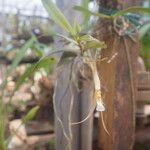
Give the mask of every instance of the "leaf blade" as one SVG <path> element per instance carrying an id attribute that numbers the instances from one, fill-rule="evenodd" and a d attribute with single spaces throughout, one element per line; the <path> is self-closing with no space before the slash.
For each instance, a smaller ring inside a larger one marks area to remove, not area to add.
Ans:
<path id="1" fill-rule="evenodd" d="M 134 7 L 130 7 L 126 9 L 119 11 L 111 16 L 114 18 L 115 18 L 119 16 L 123 15 L 127 13 L 146 13 L 150 14 L 150 8 L 147 8 L 139 6 L 132 6 Z"/>
<path id="2" fill-rule="evenodd" d="M 90 18 L 90 14 L 88 12 L 84 12 L 83 15 L 83 24 L 84 28 L 87 28 L 88 27 L 88 23 Z M 83 7 L 86 9 L 90 8 L 89 7 L 88 8 L 90 0 L 83 0 Z"/>
<path id="3" fill-rule="evenodd" d="M 84 35 L 80 37 L 80 40 L 84 42 L 85 42 L 84 48 L 85 50 L 88 49 L 104 48 L 106 48 L 106 46 L 105 42 L 99 41 L 99 40 L 95 38 L 90 35 Z"/>
<path id="4" fill-rule="evenodd" d="M 26 79 L 32 75 L 33 73 L 41 68 L 48 67 L 46 66 L 52 65 L 56 63 L 56 61 L 53 57 L 53 59 L 51 59 L 48 57 L 49 58 L 45 58 L 41 60 L 36 63 L 31 65 L 31 66 L 27 68 L 23 75 L 20 76 L 17 81 L 16 84 L 15 88 L 13 92 L 14 93 Z"/>
<path id="5" fill-rule="evenodd" d="M 16 57 L 10 66 L 7 73 L 8 75 L 12 73 L 12 72 L 16 67 L 22 59 L 24 56 L 28 48 L 30 48 L 33 43 L 35 40 L 35 38 L 33 37 L 27 41 L 23 46 L 18 53 Z"/>
<path id="6" fill-rule="evenodd" d="M 147 24 L 146 24 L 140 28 L 139 32 L 140 38 L 141 40 L 143 38 L 148 31 L 149 29 L 150 31 L 150 23 L 149 23 Z"/>
<path id="7" fill-rule="evenodd" d="M 14 59 L 12 63 L 9 67 L 6 73 L 6 75 L 3 82 L 0 86 L 0 90 L 1 88 L 2 90 L 6 87 L 7 83 L 7 78 L 17 66 L 24 56 L 28 48 L 32 46 L 33 42 L 35 41 L 35 37 L 33 35 L 32 38 L 27 41 L 20 50 L 17 54 L 16 58 Z"/>
<path id="8" fill-rule="evenodd" d="M 24 124 L 33 119 L 37 113 L 40 107 L 38 106 L 36 106 L 32 108 L 22 119 L 22 123 L 24 123 Z"/>
<path id="9" fill-rule="evenodd" d="M 74 34 L 73 29 L 72 27 L 66 18 L 54 3 L 50 0 L 42 0 L 42 2 L 49 15 L 53 18 L 52 19 L 64 29 L 68 32 L 70 32 L 73 36 Z"/>
<path id="10" fill-rule="evenodd" d="M 100 13 L 93 12 L 81 6 L 76 6 L 72 8 L 76 9 L 75 10 L 88 13 L 91 15 L 92 15 L 102 18 L 106 19 L 110 19 L 113 17 Z"/>
<path id="11" fill-rule="evenodd" d="M 74 40 L 68 37 L 61 34 L 57 34 L 57 36 L 58 36 L 65 39 L 66 40 L 70 42 L 76 44 L 74 45 L 78 45 L 78 43 Z"/>

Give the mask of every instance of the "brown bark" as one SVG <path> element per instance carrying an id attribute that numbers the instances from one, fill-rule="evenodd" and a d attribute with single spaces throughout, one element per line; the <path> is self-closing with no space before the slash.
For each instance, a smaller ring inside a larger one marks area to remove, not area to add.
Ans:
<path id="1" fill-rule="evenodd" d="M 106 110 L 104 113 L 104 119 L 108 130 L 110 134 L 110 136 L 105 132 L 103 128 L 101 123 L 101 119 L 99 119 L 100 126 L 99 141 L 99 146 L 104 150 L 131 150 L 134 142 L 134 131 L 135 125 L 134 112 L 136 93 L 136 71 L 137 53 L 139 46 L 137 38 L 137 35 L 134 35 L 137 41 L 135 44 L 128 36 L 124 37 L 120 37 L 114 32 L 113 27 L 113 22 L 102 20 L 96 29 L 97 37 L 101 40 L 105 41 L 108 49 L 102 50 L 102 58 L 105 58 L 105 60 L 98 64 L 99 73 L 101 78 L 101 83 L 103 87 L 102 92 L 104 98 L 104 102 L 106 106 Z M 127 54 L 126 48 L 122 39 L 125 38 L 127 43 L 129 55 L 130 63 L 128 59 Z M 112 57 L 117 52 L 117 56 L 109 63 L 108 62 Z M 131 76 L 130 64 L 132 68 L 132 74 Z M 131 81 L 132 78 L 133 84 Z"/>

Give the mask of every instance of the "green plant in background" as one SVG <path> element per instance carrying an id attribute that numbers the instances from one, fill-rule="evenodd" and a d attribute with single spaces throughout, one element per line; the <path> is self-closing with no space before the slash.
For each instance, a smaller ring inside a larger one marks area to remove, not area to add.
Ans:
<path id="1" fill-rule="evenodd" d="M 5 139 L 6 139 L 5 135 L 6 129 L 6 116 L 5 107 L 1 96 L 0 98 L 0 150 L 6 150 L 7 148 L 6 149 L 6 145 L 5 141 L 6 143 Z"/>
<path id="2" fill-rule="evenodd" d="M 7 124 L 7 114 L 8 116 L 7 108 L 6 106 L 3 97 L 4 99 L 4 92 L 7 85 L 7 79 L 8 77 L 18 65 L 19 63 L 22 59 L 28 48 L 33 44 L 34 38 L 33 36 L 25 45 L 21 48 L 16 57 L 12 63 L 7 69 L 4 81 L 3 82 L 0 87 L 1 94 L 0 99 L 0 120 L 1 118 L 0 123 L 0 138 L 1 136 L 0 145 L 0 150 L 6 150 L 7 148 L 6 136 L 5 135 Z"/>
<path id="3" fill-rule="evenodd" d="M 146 69 L 150 71 L 150 23 L 148 23 L 144 25 L 140 28 L 139 32 L 140 34 L 140 39 L 141 45 L 140 54 L 144 60 L 146 67 Z"/>
<path id="4" fill-rule="evenodd" d="M 1 95 L 0 96 L 0 150 L 7 150 L 7 147 L 10 140 L 12 136 L 8 137 L 7 139 L 6 135 L 6 131 L 8 119 L 7 120 L 8 114 L 8 108 L 4 101 L 4 94 L 7 84 L 7 78 L 9 77 L 19 64 L 21 60 L 22 60 L 26 53 L 29 48 L 32 48 L 37 55 L 38 56 L 42 58 L 36 63 L 29 66 L 23 74 L 18 79 L 16 83 L 15 88 L 10 98 L 9 104 L 11 101 L 12 97 L 14 94 L 26 79 L 30 77 L 33 73 L 37 71 L 41 68 L 45 68 L 46 69 L 55 64 L 56 64 L 57 60 L 56 59 L 49 56 L 44 57 L 44 53 L 41 49 L 40 45 L 34 35 L 32 35 L 31 39 L 28 40 L 19 51 L 16 56 L 12 63 L 7 69 L 4 81 L 3 82 L 0 86 Z M 37 107 L 32 108 L 22 120 L 22 123 L 25 123 L 33 119 L 37 112 L 39 108 L 39 106 L 35 106 Z M 22 124 L 18 127 L 19 128 Z"/>

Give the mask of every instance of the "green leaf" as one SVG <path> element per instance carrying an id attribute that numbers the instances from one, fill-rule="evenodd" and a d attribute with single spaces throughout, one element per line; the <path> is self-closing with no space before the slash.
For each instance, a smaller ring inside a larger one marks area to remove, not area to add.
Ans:
<path id="1" fill-rule="evenodd" d="M 74 9 L 80 11 L 89 13 L 91 15 L 97 16 L 101 18 L 108 19 L 113 19 L 119 16 L 121 16 L 127 13 L 146 13 L 150 14 L 150 8 L 148 8 L 137 6 L 130 7 L 126 9 L 118 11 L 118 12 L 110 16 L 106 15 L 102 13 L 99 13 L 93 12 L 81 6 L 75 6 Z"/>
<path id="2" fill-rule="evenodd" d="M 4 105 L 2 97 L 0 97 L 0 150 L 6 150 L 5 138 L 5 134 L 6 128 L 5 129 L 6 125 L 6 115 L 4 111 L 6 109 Z"/>
<path id="3" fill-rule="evenodd" d="M 93 15 L 101 18 L 108 19 L 112 19 L 112 17 L 104 14 L 100 13 L 93 12 L 81 6 L 75 6 L 74 8 L 75 10 L 87 13 L 90 15 Z"/>
<path id="4" fill-rule="evenodd" d="M 114 18 L 115 18 L 119 16 L 121 16 L 127 13 L 146 13 L 150 14 L 150 8 L 146 8 L 138 6 L 132 6 L 134 7 L 130 7 L 126 9 L 119 11 L 111 16 Z"/>
<path id="5" fill-rule="evenodd" d="M 47 11 L 54 21 L 58 24 L 64 29 L 68 32 L 72 34 L 73 36 L 74 34 L 73 29 L 72 27 L 66 18 L 58 8 L 52 1 L 53 0 L 42 0 L 42 2 Z"/>
<path id="6" fill-rule="evenodd" d="M 88 27 L 88 23 L 90 18 L 90 14 L 88 12 L 84 11 L 83 14 L 83 24 L 84 28 L 87 28 Z M 88 8 L 90 0 L 83 0 L 83 8 L 88 9 L 89 7 Z"/>
<path id="7" fill-rule="evenodd" d="M 42 57 L 44 54 L 44 53 L 41 49 L 40 45 L 37 41 L 35 44 L 34 42 L 34 46 L 33 44 L 32 49 L 38 57 Z"/>
<path id="8" fill-rule="evenodd" d="M 143 25 L 140 29 L 139 31 L 140 39 L 144 37 L 146 33 L 150 30 L 150 23 Z"/>
<path id="9" fill-rule="evenodd" d="M 24 124 L 33 119 L 36 115 L 40 107 L 38 106 L 33 107 L 23 118 L 22 121 Z"/>
<path id="10" fill-rule="evenodd" d="M 3 82 L 0 86 L 0 90 L 1 88 L 3 90 L 7 84 L 7 78 L 18 65 L 24 56 L 26 52 L 28 49 L 29 48 L 31 47 L 35 40 L 35 38 L 33 35 L 32 38 L 27 41 L 19 51 L 17 54 L 16 58 L 14 59 L 12 63 L 9 67 L 6 74 L 5 78 Z"/>
<path id="11" fill-rule="evenodd" d="M 16 58 L 14 60 L 10 66 L 8 70 L 7 75 L 10 75 L 12 72 L 17 66 L 24 56 L 26 52 L 28 49 L 29 48 L 30 48 L 35 40 L 35 39 L 33 36 L 31 39 L 26 42 L 22 48 L 21 48 L 17 54 Z"/>
<path id="12" fill-rule="evenodd" d="M 22 119 L 22 122 L 21 123 L 13 133 L 14 134 L 18 135 L 17 134 L 17 133 L 20 128 L 23 124 L 25 124 L 31 120 L 34 119 L 34 118 L 36 115 L 40 107 L 38 106 L 33 107 Z M 11 140 L 13 136 L 14 135 L 10 135 L 10 137 L 6 140 L 5 141 L 6 145 L 8 145 Z M 5 149 L 0 149 L 1 150 L 7 150 Z"/>
<path id="13" fill-rule="evenodd" d="M 33 73 L 41 68 L 44 68 L 54 64 L 56 64 L 56 59 L 55 58 L 51 58 L 47 57 L 49 58 L 45 57 L 47 58 L 42 59 L 36 63 L 31 65 L 31 66 L 27 68 L 23 75 L 20 76 L 16 82 L 15 91 L 14 89 L 13 95 L 14 93 L 26 79 L 30 77 Z"/>
<path id="14" fill-rule="evenodd" d="M 78 45 L 78 43 L 74 40 L 70 38 L 68 38 L 68 37 L 61 34 L 56 34 L 59 36 L 70 42 L 75 44 Z"/>
<path id="15" fill-rule="evenodd" d="M 84 36 L 80 36 L 80 40 L 82 41 L 86 41 L 86 42 L 90 41 L 94 39 L 91 35 L 82 35 Z"/>
<path id="16" fill-rule="evenodd" d="M 6 129 L 6 116 L 7 118 L 6 113 L 6 106 L 5 106 L 2 94 L 1 93 L 0 100 L 0 150 L 6 150 L 7 148 L 6 149 L 5 137 L 6 139 L 5 135 L 6 131 L 5 133 Z"/>
<path id="17" fill-rule="evenodd" d="M 81 33 L 81 28 L 79 23 L 75 20 L 74 23 L 73 27 L 76 37 L 79 37 L 80 31 Z"/>
<path id="18" fill-rule="evenodd" d="M 106 48 L 106 47 L 105 43 L 97 40 L 94 40 L 87 42 L 84 48 L 85 49 L 91 49 L 102 48 Z"/>
<path id="19" fill-rule="evenodd" d="M 81 36 L 80 39 L 84 44 L 85 42 L 84 48 L 85 50 L 90 49 L 102 48 L 106 48 L 106 44 L 104 42 L 100 41 L 99 40 L 95 38 L 90 35 L 83 35 L 85 36 Z"/>
<path id="20" fill-rule="evenodd" d="M 57 60 L 55 58 L 51 57 L 51 58 L 48 56 L 47 56 L 43 58 L 37 62 L 38 63 L 33 64 L 27 68 L 25 72 L 20 76 L 16 82 L 15 87 L 15 88 L 12 93 L 9 100 L 9 103 L 11 103 L 12 98 L 14 94 L 23 83 L 28 78 L 35 72 L 41 68 L 45 68 L 50 66 L 56 64 Z"/>

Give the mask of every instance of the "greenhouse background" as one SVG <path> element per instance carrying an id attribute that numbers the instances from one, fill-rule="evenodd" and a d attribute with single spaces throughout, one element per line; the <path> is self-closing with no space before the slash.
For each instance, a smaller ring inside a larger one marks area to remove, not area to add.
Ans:
<path id="1" fill-rule="evenodd" d="M 0 0 L 0 150 L 101 150 L 150 150 L 150 49 L 150 0 Z"/>

